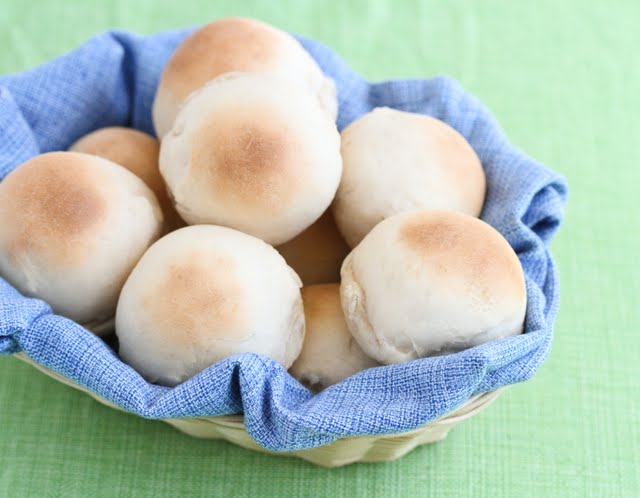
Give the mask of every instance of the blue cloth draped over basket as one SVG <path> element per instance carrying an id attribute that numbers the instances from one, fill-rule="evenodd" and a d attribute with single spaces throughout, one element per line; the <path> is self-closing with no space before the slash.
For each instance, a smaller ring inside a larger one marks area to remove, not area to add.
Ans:
<path id="1" fill-rule="evenodd" d="M 455 409 L 473 395 L 531 378 L 549 353 L 559 300 L 557 271 L 547 246 L 562 221 L 566 195 L 565 180 L 512 146 L 490 112 L 449 77 L 369 83 L 349 68 L 336 54 L 317 42 L 299 38 L 325 72 L 337 82 L 340 109 L 338 123 L 340 129 L 373 108 L 383 106 L 428 114 L 447 122 L 465 136 L 481 158 L 489 189 L 482 218 L 498 229 L 516 250 L 527 276 L 528 305 L 525 334 L 476 347 L 460 353 L 367 370 L 314 396 L 276 363 L 258 355 L 246 354 L 226 359 L 173 389 L 149 384 L 123 362 L 105 343 L 71 320 L 53 314 L 48 305 L 38 299 L 25 298 L 0 277 L 0 354 L 23 352 L 38 363 L 61 374 L 132 413 L 149 418 L 199 417 L 243 413 L 248 432 L 260 445 L 279 452 L 320 446 L 343 436 L 392 433 L 414 429 Z M 100 34 L 68 54 L 32 70 L 0 78 L 0 180 L 18 165 L 41 152 L 66 149 L 73 141 L 92 130 L 109 125 L 128 125 L 152 134 L 151 105 L 163 66 L 189 29 L 145 37 L 119 31 Z"/>

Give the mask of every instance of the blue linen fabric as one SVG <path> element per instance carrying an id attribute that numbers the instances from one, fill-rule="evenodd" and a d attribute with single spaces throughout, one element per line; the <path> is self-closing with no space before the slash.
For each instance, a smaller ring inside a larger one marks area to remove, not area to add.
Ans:
<path id="1" fill-rule="evenodd" d="M 274 361 L 255 354 L 243 354 L 223 360 L 173 389 L 150 384 L 120 360 L 110 347 L 75 322 L 54 314 L 45 302 L 20 295 L 10 284 L 0 278 L 0 354 L 11 354 L 21 351 L 40 364 L 93 391 L 127 411 L 148 418 L 199 417 L 243 413 L 248 432 L 262 447 L 281 452 L 318 446 L 346 436 L 393 433 L 414 429 L 455 409 L 473 395 L 530 379 L 549 353 L 559 301 L 558 276 L 548 246 L 563 218 L 567 187 L 564 179 L 512 146 L 490 112 L 449 77 L 369 83 L 351 70 L 338 56 L 316 41 L 298 39 L 337 85 L 340 109 L 337 123 L 339 130 L 375 107 L 384 106 L 431 115 L 450 124 L 468 140 L 481 159 L 489 187 L 482 218 L 500 231 L 516 251 L 525 271 L 528 296 L 526 334 L 482 345 L 459 353 L 366 370 L 314 396 Z M 43 152 L 66 149 L 77 138 L 97 128 L 112 125 L 131 126 L 152 134 L 151 107 L 160 74 L 170 54 L 191 30 L 179 30 L 146 37 L 117 30 L 98 35 L 68 54 L 26 72 L 0 77 L 0 180 L 23 161 Z"/>

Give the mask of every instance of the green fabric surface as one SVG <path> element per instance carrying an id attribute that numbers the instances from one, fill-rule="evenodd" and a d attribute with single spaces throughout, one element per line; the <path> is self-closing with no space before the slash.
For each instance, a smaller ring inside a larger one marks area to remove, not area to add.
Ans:
<path id="1" fill-rule="evenodd" d="M 143 33 L 196 24 L 227 15 L 253 16 L 327 43 L 370 80 L 450 74 L 491 107 L 515 144 L 568 177 L 571 189 L 566 222 L 552 248 L 560 268 L 562 300 L 552 355 L 533 380 L 513 387 L 484 412 L 455 429 L 444 442 L 417 449 L 399 461 L 383 464 L 359 464 L 329 471 L 298 460 L 253 453 L 225 442 L 194 440 L 159 422 L 144 420 L 108 409 L 13 358 L 0 358 L 0 496 L 339 496 L 634 497 L 640 496 L 640 266 L 638 262 L 640 215 L 637 198 L 640 194 L 640 29 L 640 1 L 516 1 L 351 1 L 335 2 L 220 0 L 181 0 L 177 2 L 150 0 L 95 2 L 48 0 L 3 0 L 0 12 L 0 73 L 19 71 L 45 61 L 80 44 L 93 34 L 115 26 Z"/>

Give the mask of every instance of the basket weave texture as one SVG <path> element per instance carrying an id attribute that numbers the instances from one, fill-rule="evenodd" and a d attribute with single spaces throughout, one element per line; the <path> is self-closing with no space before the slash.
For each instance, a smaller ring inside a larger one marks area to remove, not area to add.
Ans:
<path id="1" fill-rule="evenodd" d="M 167 423 L 190 436 L 207 439 L 219 439 L 227 441 L 247 449 L 279 456 L 297 457 L 324 467 L 337 467 L 358 462 L 381 462 L 395 460 L 403 456 L 419 446 L 443 440 L 454 426 L 480 412 L 495 400 L 503 389 L 474 396 L 456 410 L 415 430 L 396 434 L 372 436 L 360 436 L 343 438 L 326 445 L 308 449 L 289 452 L 275 452 L 258 445 L 247 432 L 241 415 L 210 417 L 162 419 Z M 34 362 L 23 353 L 17 353 L 15 357 L 33 366 L 40 371 L 59 382 L 88 394 L 100 403 L 117 410 L 122 410 L 118 406 L 58 374 Z"/>

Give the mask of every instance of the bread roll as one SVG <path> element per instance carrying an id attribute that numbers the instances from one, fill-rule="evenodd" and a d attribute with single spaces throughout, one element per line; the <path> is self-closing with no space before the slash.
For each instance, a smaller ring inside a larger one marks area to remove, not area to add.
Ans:
<path id="1" fill-rule="evenodd" d="M 406 211 L 429 209 L 455 211 L 479 217 L 483 206 L 485 191 L 485 177 L 480 161 L 472 148 L 458 132 L 443 122 L 425 115 L 404 112 L 388 108 L 377 108 L 343 129 L 341 150 L 344 166 L 343 176 L 333 207 L 337 225 L 350 246 L 354 248 L 376 224 L 387 217 Z"/>
<path id="2" fill-rule="evenodd" d="M 72 145 L 69 150 L 100 156 L 124 167 L 143 180 L 156 196 L 163 211 L 166 226 L 168 231 L 172 231 L 185 225 L 184 221 L 179 217 L 168 195 L 166 186 L 159 170 L 159 142 L 149 135 L 138 130 L 121 127 L 107 127 L 95 131 L 81 138 Z"/>
<path id="3" fill-rule="evenodd" d="M 311 389 L 317 391 L 339 382 L 362 370 L 378 366 L 377 362 L 366 355 L 354 340 L 347 327 L 340 301 L 340 285 L 336 283 L 303 287 L 302 294 L 306 326 L 306 333 L 301 353 L 290 369 L 291 374 Z"/>
<path id="4" fill-rule="evenodd" d="M 526 309 L 526 293 L 523 272 L 517 256 L 506 240 L 492 227 L 479 219 L 459 213 L 434 211 L 402 213 L 388 218 L 376 226 L 348 256 L 342 267 L 341 299 L 349 329 L 361 347 L 368 355 L 385 364 L 400 363 L 427 356 L 452 352 L 521 333 Z"/>
<path id="5" fill-rule="evenodd" d="M 71 152 L 55 152 L 37 156 L 18 167 L 0 183 L 0 274 L 26 295 L 40 298 L 48 302 L 55 312 L 82 323 L 102 321 L 113 316 L 120 290 L 130 272 L 149 245 L 158 238 L 162 227 L 162 214 L 154 194 L 139 178 L 120 166 L 96 156 Z"/>
<path id="6" fill-rule="evenodd" d="M 229 228 L 203 225 L 183 228 L 163 237 L 146 252 L 125 284 L 118 303 L 116 318 L 116 331 L 119 341 L 121 358 L 150 382 L 170 386 L 177 385 L 220 360 L 239 353 L 258 353 L 271 358 L 288 368 L 299 354 L 303 342 L 305 326 L 299 279 L 274 249 L 260 240 Z"/>
<path id="7" fill-rule="evenodd" d="M 273 245 L 281 244 L 296 236 L 318 219 L 331 203 L 338 185 L 342 169 L 339 147 L 339 135 L 335 125 L 309 95 L 287 82 L 271 75 L 251 73 L 233 73 L 214 80 L 193 94 L 182 107 L 172 130 L 161 142 L 160 169 L 172 194 L 181 217 L 190 224 L 212 224 L 228 226 L 258 237 Z"/>
<path id="8" fill-rule="evenodd" d="M 239 18 L 225 18 L 207 24 L 186 38 L 169 59 L 161 78 L 153 106 L 153 120 L 157 135 L 162 138 L 171 128 L 179 108 L 188 95 L 216 77 L 229 72 L 255 72 L 276 74 L 288 80 L 313 96 L 335 121 L 337 113 L 337 103 L 335 86 L 332 80 L 326 77 L 313 59 L 293 36 L 256 20 Z"/>
<path id="9" fill-rule="evenodd" d="M 350 250 L 337 228 L 330 208 L 312 225 L 293 239 L 277 248 L 280 253 L 300 277 L 304 285 L 310 285 L 326 283 L 340 282 L 340 267 Z"/>

